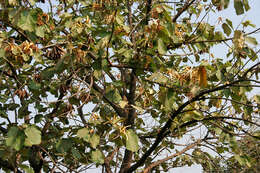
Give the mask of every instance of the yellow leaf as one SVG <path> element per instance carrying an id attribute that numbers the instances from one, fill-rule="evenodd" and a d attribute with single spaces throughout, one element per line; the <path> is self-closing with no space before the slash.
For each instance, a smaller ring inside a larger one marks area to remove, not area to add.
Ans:
<path id="1" fill-rule="evenodd" d="M 206 87 L 207 85 L 207 75 L 206 68 L 204 66 L 200 66 L 198 71 L 199 85 L 201 87 Z"/>
<path id="2" fill-rule="evenodd" d="M 122 109 L 123 108 L 128 104 L 128 101 L 122 101 L 124 100 L 120 101 L 119 105 Z"/>

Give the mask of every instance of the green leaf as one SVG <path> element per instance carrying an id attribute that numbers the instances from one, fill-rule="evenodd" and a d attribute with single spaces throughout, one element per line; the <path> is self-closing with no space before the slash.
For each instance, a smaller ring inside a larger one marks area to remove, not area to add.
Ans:
<path id="1" fill-rule="evenodd" d="M 36 21 L 32 15 L 29 11 L 25 10 L 26 11 L 21 12 L 21 16 L 17 24 L 18 26 L 19 27 L 24 30 L 26 31 L 33 32 L 35 30 L 36 22 Z"/>
<path id="2" fill-rule="evenodd" d="M 34 173 L 34 172 L 33 168 L 30 167 L 26 165 L 19 165 L 19 167 L 23 169 L 26 173 Z"/>
<path id="3" fill-rule="evenodd" d="M 168 78 L 164 76 L 164 75 L 159 72 L 156 72 L 154 73 L 147 79 L 153 81 L 160 83 L 166 83 L 168 80 Z"/>
<path id="4" fill-rule="evenodd" d="M 95 134 L 91 136 L 89 141 L 92 147 L 95 148 L 96 148 L 100 141 L 100 137 L 96 134 Z"/>
<path id="5" fill-rule="evenodd" d="M 80 153 L 77 149 L 73 148 L 71 150 L 73 157 L 77 159 L 81 159 L 82 157 Z"/>
<path id="6" fill-rule="evenodd" d="M 130 129 L 126 131 L 126 148 L 131 151 L 135 152 L 139 150 L 139 144 L 138 146 L 139 139 L 137 135 L 136 135 L 132 129 Z"/>
<path id="7" fill-rule="evenodd" d="M 256 45 L 259 43 L 257 42 L 256 38 L 248 36 L 246 38 L 245 36 L 245 41 L 251 44 Z"/>
<path id="8" fill-rule="evenodd" d="M 193 111 L 194 115 L 193 118 L 196 120 L 201 120 L 205 117 L 202 116 L 204 115 L 202 114 L 201 113 L 197 111 Z"/>
<path id="9" fill-rule="evenodd" d="M 118 14 L 117 14 L 116 18 L 116 22 L 120 25 L 123 26 L 124 24 L 124 17 Z"/>
<path id="10" fill-rule="evenodd" d="M 244 7 L 247 12 L 250 8 L 248 1 L 249 0 L 243 0 Z"/>
<path id="11" fill-rule="evenodd" d="M 227 24 L 233 29 L 233 25 L 231 20 L 227 19 L 226 20 Z"/>
<path id="12" fill-rule="evenodd" d="M 59 140 L 60 141 L 56 144 L 56 148 L 58 152 L 62 153 L 66 153 L 72 146 L 73 145 L 71 140 L 69 139 L 63 139 Z"/>
<path id="13" fill-rule="evenodd" d="M 83 128 L 79 130 L 78 129 L 77 135 L 79 138 L 83 138 L 84 141 L 89 142 L 90 140 L 90 136 L 88 128 Z"/>
<path id="14" fill-rule="evenodd" d="M 39 26 L 41 27 L 36 27 L 36 35 L 42 38 L 44 38 L 45 34 L 45 26 Z"/>
<path id="15" fill-rule="evenodd" d="M 24 133 L 17 127 L 11 127 L 8 132 L 7 134 L 6 145 L 13 148 L 18 151 L 22 148 L 24 143 L 25 137 Z"/>
<path id="16" fill-rule="evenodd" d="M 96 163 L 99 164 L 103 164 L 104 162 L 104 157 L 103 153 L 99 150 L 95 150 L 91 152 L 91 160 Z"/>
<path id="17" fill-rule="evenodd" d="M 234 0 L 234 7 L 237 15 L 240 15 L 244 13 L 244 11 L 243 4 L 241 0 Z"/>
<path id="18" fill-rule="evenodd" d="M 108 87 L 105 95 L 109 100 L 115 103 L 119 104 L 122 99 L 120 94 L 118 90 L 117 89 L 112 87 Z"/>
<path id="19" fill-rule="evenodd" d="M 36 128 L 37 127 L 32 126 L 28 126 L 25 130 L 26 131 L 24 131 L 27 137 L 26 140 L 32 145 L 39 145 L 41 142 L 41 131 Z"/>
<path id="20" fill-rule="evenodd" d="M 223 23 L 222 26 L 223 29 L 225 34 L 228 36 L 230 35 L 232 30 L 231 29 L 226 23 Z"/>
<path id="21" fill-rule="evenodd" d="M 162 39 L 160 38 L 159 37 L 157 44 L 158 42 L 158 52 L 163 55 L 166 54 L 167 50 L 167 49 Z"/>
<path id="22" fill-rule="evenodd" d="M 56 72 L 54 67 L 50 68 L 49 68 L 43 71 L 41 77 L 42 75 L 43 79 L 47 79 L 46 80 L 50 79 L 54 76 L 55 72 Z"/>
<path id="23" fill-rule="evenodd" d="M 41 84 L 39 83 L 33 82 L 35 81 L 30 81 L 28 86 L 29 86 L 30 89 L 35 90 L 39 90 L 41 88 Z"/>
<path id="24" fill-rule="evenodd" d="M 243 160 L 239 155 L 235 155 L 234 158 L 238 161 L 240 165 L 244 165 L 245 164 Z"/>
<path id="25" fill-rule="evenodd" d="M 5 52 L 4 49 L 0 49 L 0 58 L 4 57 L 5 56 Z"/>

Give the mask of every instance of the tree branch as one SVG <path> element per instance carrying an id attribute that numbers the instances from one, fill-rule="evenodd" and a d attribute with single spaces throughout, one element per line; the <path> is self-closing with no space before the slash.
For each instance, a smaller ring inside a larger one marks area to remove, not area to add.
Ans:
<path id="1" fill-rule="evenodd" d="M 153 144 L 136 163 L 127 170 L 127 173 L 130 173 L 137 169 L 138 167 L 143 165 L 145 161 L 157 147 L 169 132 L 168 131 L 173 121 L 182 111 L 185 107 L 194 102 L 197 101 L 201 100 L 205 94 L 207 94 L 224 89 L 233 85 L 234 84 L 244 81 L 246 80 L 240 79 L 242 80 L 237 80 L 229 83 L 229 84 L 222 85 L 218 87 L 202 91 L 196 96 L 182 104 L 178 109 L 171 114 L 170 118 L 159 132 L 157 135 L 157 136 L 154 143 Z"/>
<path id="2" fill-rule="evenodd" d="M 99 93 L 100 93 L 105 102 L 107 102 L 116 112 L 120 117 L 125 117 L 125 113 L 124 110 L 117 105 L 111 101 L 105 96 L 104 97 L 104 93 L 103 89 L 100 88 L 97 84 L 93 82 L 93 89 L 94 89 Z M 90 84 L 91 82 L 91 77 L 89 76 L 87 76 L 85 80 L 86 82 Z"/>
<path id="3" fill-rule="evenodd" d="M 179 10 L 177 14 L 173 17 L 172 22 L 175 23 L 176 23 L 177 20 L 181 15 L 182 14 L 196 1 L 194 0 L 187 0 L 182 9 Z"/>
<path id="4" fill-rule="evenodd" d="M 111 167 L 110 166 L 110 162 L 113 158 L 116 152 L 118 152 L 119 148 L 117 148 L 113 151 L 111 151 L 113 152 L 109 154 L 111 155 L 109 155 L 105 158 L 104 162 L 106 173 L 112 173 Z"/>
<path id="5" fill-rule="evenodd" d="M 11 171 L 18 173 L 23 173 L 21 171 L 16 168 L 11 164 L 7 161 L 2 159 L 1 157 L 0 160 L 0 168 L 12 170 Z"/>
<path id="6" fill-rule="evenodd" d="M 146 12 L 145 25 L 148 25 L 149 18 L 152 5 L 152 0 L 147 0 L 146 5 Z"/>
<path id="7" fill-rule="evenodd" d="M 202 140 L 200 139 L 195 142 L 189 145 L 180 151 L 176 153 L 172 154 L 172 155 L 165 158 L 152 163 L 147 167 L 145 168 L 143 173 L 149 173 L 150 170 L 155 167 L 169 160 L 182 154 L 191 149 L 202 142 Z"/>

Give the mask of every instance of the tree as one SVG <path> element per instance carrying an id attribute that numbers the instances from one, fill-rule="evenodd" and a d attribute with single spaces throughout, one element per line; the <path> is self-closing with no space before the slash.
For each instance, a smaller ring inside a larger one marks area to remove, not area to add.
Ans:
<path id="1" fill-rule="evenodd" d="M 260 171 L 259 161 L 260 157 L 259 152 L 259 143 L 256 139 L 249 136 L 244 136 L 238 143 L 239 149 L 241 153 L 246 153 L 242 156 L 245 158 L 234 158 L 237 156 L 231 156 L 224 160 L 220 157 L 216 157 L 214 161 L 215 163 L 219 163 L 215 168 L 211 169 L 209 169 L 206 167 L 204 171 L 207 172 L 228 172 L 236 172 L 252 172 L 252 173 Z M 242 162 L 249 160 L 251 160 L 246 165 Z"/>
<path id="2" fill-rule="evenodd" d="M 255 90 L 260 87 L 258 77 L 260 66 L 255 35 L 260 29 L 249 21 L 242 21 L 238 27 L 234 27 L 230 19 L 219 18 L 218 25 L 211 23 L 207 19 L 227 8 L 234 8 L 238 16 L 251 9 L 247 0 L 235 0 L 233 4 L 226 0 L 181 0 L 173 1 L 149 0 L 145 1 L 129 0 L 98 0 L 94 1 L 78 0 L 37 1 L 33 0 L 6 0 L 1 2 L 0 19 L 1 23 L 0 40 L 0 138 L 0 168 L 5 171 L 25 172 L 82 172 L 93 167 L 97 167 L 108 173 L 115 172 L 125 173 L 136 172 L 159 172 L 186 165 L 199 164 L 212 170 L 216 164 L 212 161 L 216 153 L 222 156 L 229 153 L 242 165 L 250 165 L 250 158 L 242 157 L 244 153 L 238 150 L 238 140 L 245 134 L 259 140 L 259 134 L 248 131 L 252 125 L 258 127 L 260 97 Z M 212 52 L 216 44 L 222 46 L 223 58 L 218 58 Z M 188 139 L 188 143 L 183 141 Z"/>

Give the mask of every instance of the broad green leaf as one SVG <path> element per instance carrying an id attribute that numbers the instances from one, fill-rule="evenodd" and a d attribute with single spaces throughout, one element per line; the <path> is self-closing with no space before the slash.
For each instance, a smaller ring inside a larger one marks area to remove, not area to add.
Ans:
<path id="1" fill-rule="evenodd" d="M 103 164 L 104 162 L 104 157 L 103 153 L 99 150 L 95 150 L 91 152 L 91 160 L 96 163 L 99 164 Z"/>
<path id="2" fill-rule="evenodd" d="M 36 21 L 34 17 L 32 15 L 28 10 L 23 10 L 25 11 L 21 12 L 21 16 L 17 24 L 18 26 L 19 27 L 24 30 L 31 32 L 33 32 L 35 29 L 36 25 Z"/>
<path id="3" fill-rule="evenodd" d="M 204 117 L 202 113 L 201 115 L 201 113 L 197 111 L 193 111 L 194 115 L 193 113 L 194 116 L 192 117 L 196 120 L 202 120 Z"/>
<path id="4" fill-rule="evenodd" d="M 1 58 L 5 56 L 5 52 L 3 48 L 2 50 L 0 47 L 0 58 Z"/>
<path id="5" fill-rule="evenodd" d="M 237 15 L 240 15 L 244 13 L 244 9 L 243 4 L 241 0 L 234 0 L 234 7 Z"/>
<path id="6" fill-rule="evenodd" d="M 28 126 L 25 130 L 26 131 L 24 131 L 27 137 L 26 140 L 32 145 L 39 145 L 41 142 L 41 131 L 36 128 L 37 127 L 32 126 Z"/>
<path id="7" fill-rule="evenodd" d="M 226 20 L 227 24 L 233 29 L 233 25 L 231 20 L 227 19 Z"/>
<path id="8" fill-rule="evenodd" d="M 138 146 L 139 139 L 138 137 L 132 129 L 130 129 L 126 131 L 126 148 L 131 151 L 135 152 L 139 150 L 139 144 Z"/>
<path id="9" fill-rule="evenodd" d="M 239 163 L 240 165 L 244 165 L 246 163 L 244 161 L 240 156 L 236 154 L 234 157 Z"/>
<path id="10" fill-rule="evenodd" d="M 56 71 L 55 72 L 55 67 L 51 67 L 53 68 L 49 68 L 43 71 L 41 77 L 42 75 L 43 79 L 47 79 L 45 80 L 51 79 L 54 75 Z"/>
<path id="11" fill-rule="evenodd" d="M 89 141 L 92 147 L 95 148 L 97 147 L 100 141 L 100 137 L 96 134 L 95 134 L 91 136 Z"/>
<path id="12" fill-rule="evenodd" d="M 168 78 L 164 76 L 164 75 L 159 72 L 156 72 L 154 73 L 147 79 L 153 81 L 160 83 L 166 83 L 168 80 Z"/>
<path id="13" fill-rule="evenodd" d="M 81 159 L 82 157 L 80 153 L 77 149 L 73 148 L 71 150 L 73 157 L 77 159 Z"/>
<path id="14" fill-rule="evenodd" d="M 17 127 L 11 127 L 8 131 L 7 135 L 6 144 L 8 146 L 13 148 L 18 151 L 22 148 L 24 144 L 25 136 L 23 132 Z"/>
<path id="15" fill-rule="evenodd" d="M 119 14 L 118 13 L 116 17 L 116 21 L 119 25 L 123 26 L 124 24 L 124 17 Z"/>
<path id="16" fill-rule="evenodd" d="M 36 27 L 36 35 L 42 38 L 44 38 L 45 34 L 45 28 L 44 27 L 46 26 L 39 26 L 41 27 Z"/>
<path id="17" fill-rule="evenodd" d="M 33 168 L 30 167 L 26 165 L 19 165 L 19 167 L 23 169 L 26 173 L 34 173 L 34 172 Z"/>
<path id="18" fill-rule="evenodd" d="M 56 148 L 58 152 L 65 153 L 71 148 L 73 144 L 72 145 L 72 140 L 68 139 L 60 139 L 56 145 Z"/>
<path id="19" fill-rule="evenodd" d="M 231 34 L 231 28 L 225 23 L 223 23 L 222 26 L 223 29 L 225 34 L 228 36 Z"/>
<path id="20" fill-rule="evenodd" d="M 83 128 L 79 130 L 78 129 L 77 135 L 79 138 L 83 138 L 83 140 L 85 140 L 87 142 L 91 141 L 90 140 L 90 134 L 88 128 Z"/>
<path id="21" fill-rule="evenodd" d="M 245 36 L 245 41 L 251 44 L 256 45 L 259 43 L 257 42 L 256 38 L 248 36 L 246 38 Z"/>
<path id="22" fill-rule="evenodd" d="M 41 84 L 39 83 L 33 82 L 35 81 L 30 81 L 29 84 L 29 88 L 33 90 L 39 90 L 41 88 Z"/>
<path id="23" fill-rule="evenodd" d="M 105 95 L 109 100 L 115 103 L 119 104 L 122 99 L 120 94 L 118 90 L 116 88 L 110 87 L 112 88 L 108 88 Z"/>
<path id="24" fill-rule="evenodd" d="M 192 120 L 193 116 L 193 114 L 189 112 L 185 114 L 184 114 L 182 118 L 182 121 L 185 122 Z"/>
<path id="25" fill-rule="evenodd" d="M 157 43 L 158 45 L 158 52 L 163 55 L 166 54 L 167 50 L 167 49 L 162 39 L 160 38 L 159 38 Z"/>

